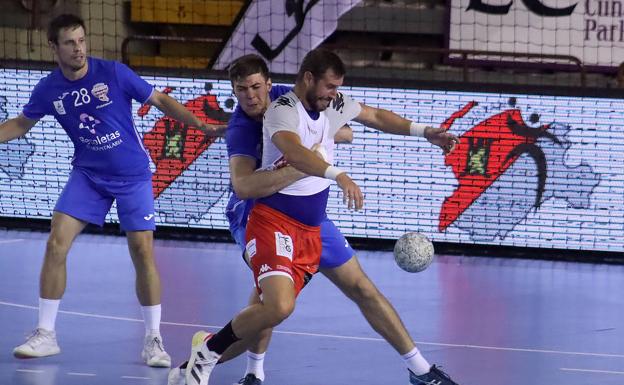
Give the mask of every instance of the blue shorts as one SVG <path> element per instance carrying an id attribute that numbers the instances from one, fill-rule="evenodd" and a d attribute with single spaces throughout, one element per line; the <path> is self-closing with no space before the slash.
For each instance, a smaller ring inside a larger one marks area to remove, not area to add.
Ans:
<path id="1" fill-rule="evenodd" d="M 121 181 L 105 179 L 86 172 L 80 169 L 74 168 L 56 204 L 54 210 L 71 216 L 77 219 L 100 226 L 104 224 L 106 216 L 111 208 L 113 201 L 117 201 L 117 210 L 121 227 L 125 231 L 138 231 L 155 230 L 155 224 L 154 201 L 151 180 L 135 181 Z"/>
<path id="2" fill-rule="evenodd" d="M 329 218 L 326 217 L 320 225 L 321 229 L 322 250 L 319 268 L 335 268 L 340 266 L 350 260 L 355 253 L 341 232 Z M 246 203 L 241 202 L 226 213 L 230 226 L 231 235 L 244 253 L 246 244 L 245 240 L 246 226 L 246 220 L 240 216 L 244 215 Z"/>

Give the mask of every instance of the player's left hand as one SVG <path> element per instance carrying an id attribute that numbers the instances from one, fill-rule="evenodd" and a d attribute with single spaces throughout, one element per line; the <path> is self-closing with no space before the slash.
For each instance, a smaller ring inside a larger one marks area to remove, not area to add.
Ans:
<path id="1" fill-rule="evenodd" d="M 425 138 L 431 143 L 438 146 L 443 150 L 444 154 L 447 154 L 454 150 L 455 146 L 459 143 L 459 139 L 454 135 L 450 133 L 445 129 L 440 127 L 427 127 L 425 130 Z"/>
<path id="2" fill-rule="evenodd" d="M 216 125 L 203 122 L 202 123 L 199 127 L 198 125 L 198 129 L 202 131 L 206 137 L 222 137 L 225 135 L 225 131 L 227 127 L 227 125 L 223 124 Z"/>

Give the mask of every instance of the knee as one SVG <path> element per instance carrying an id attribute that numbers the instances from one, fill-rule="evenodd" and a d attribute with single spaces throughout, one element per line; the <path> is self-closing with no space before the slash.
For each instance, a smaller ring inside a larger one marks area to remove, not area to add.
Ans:
<path id="1" fill-rule="evenodd" d="M 268 306 L 269 314 L 270 314 L 269 318 L 270 328 L 278 325 L 286 319 L 293 313 L 295 306 L 295 301 L 290 299 L 282 299 Z"/>
<path id="2" fill-rule="evenodd" d="M 130 251 L 132 257 L 139 262 L 144 261 L 148 261 L 152 259 L 151 256 L 151 249 L 152 248 L 147 245 L 143 244 L 131 244 L 133 245 L 129 245 Z"/>
<path id="3" fill-rule="evenodd" d="M 52 232 L 49 237 L 46 244 L 46 259 L 51 262 L 60 263 L 64 263 L 71 244 L 71 242 L 58 235 L 59 234 Z"/>
<path id="4" fill-rule="evenodd" d="M 129 242 L 128 246 L 132 258 L 135 264 L 139 266 L 145 266 L 149 265 L 153 263 L 153 258 L 152 247 L 151 243 L 147 242 L 138 242 Z"/>
<path id="5" fill-rule="evenodd" d="M 371 301 L 377 299 L 381 294 L 374 284 L 365 276 L 358 279 L 351 285 L 347 288 L 347 294 L 354 302 L 359 303 L 365 301 Z"/>

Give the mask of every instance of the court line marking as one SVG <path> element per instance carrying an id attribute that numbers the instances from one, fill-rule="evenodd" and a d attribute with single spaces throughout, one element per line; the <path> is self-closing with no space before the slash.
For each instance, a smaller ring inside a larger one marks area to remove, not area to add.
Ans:
<path id="1" fill-rule="evenodd" d="M 624 371 L 620 371 L 600 370 L 589 369 L 571 368 L 560 368 L 561 371 L 580 372 L 589 373 L 610 374 L 624 375 Z"/>
<path id="2" fill-rule="evenodd" d="M 25 369 L 16 369 L 17 372 L 32 373 L 41 373 L 45 372 L 43 370 Z"/>
<path id="3" fill-rule="evenodd" d="M 565 351 L 550 349 L 538 349 L 524 348 L 502 347 L 482 345 L 445 343 L 422 341 L 414 341 L 416 345 L 420 345 L 472 349 L 534 353 L 596 357 L 611 358 L 624 358 L 624 354 L 585 352 Z M 367 337 L 347 336 L 330 334 L 274 330 L 274 333 L 288 335 L 292 335 L 338 339 L 358 341 L 364 341 L 385 342 L 384 338 L 374 337 Z M 144 323 L 142 319 L 104 315 L 89 313 L 59 310 L 59 313 L 93 318 L 114 320 Z M 221 330 L 222 326 L 161 321 L 161 325 L 212 329 Z M 34 310 L 38 310 L 38 306 L 33 306 L 1 301 L 0 305 Z"/>
<path id="4" fill-rule="evenodd" d="M 121 378 L 126 379 L 134 379 L 147 380 L 151 380 L 151 378 L 149 377 L 130 376 L 121 376 Z"/>
<path id="5" fill-rule="evenodd" d="M 0 244 L 5 244 L 21 242 L 25 240 L 26 239 L 13 239 L 11 240 L 0 240 Z"/>
<path id="6" fill-rule="evenodd" d="M 98 375 L 94 373 L 90 373 L 72 372 L 67 372 L 67 375 L 80 376 L 89 376 L 91 377 L 96 376 Z"/>

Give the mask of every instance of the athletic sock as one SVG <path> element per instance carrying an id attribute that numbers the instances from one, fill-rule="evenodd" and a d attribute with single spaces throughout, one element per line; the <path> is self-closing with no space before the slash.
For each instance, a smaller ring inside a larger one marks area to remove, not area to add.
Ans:
<path id="1" fill-rule="evenodd" d="M 265 379 L 265 374 L 263 369 L 264 359 L 266 353 L 254 353 L 248 350 L 247 355 L 247 368 L 245 374 L 254 374 L 259 380 L 264 381 Z"/>
<path id="2" fill-rule="evenodd" d="M 145 335 L 160 335 L 161 308 L 161 304 L 150 306 L 141 306 L 144 321 L 145 329 Z"/>
<path id="3" fill-rule="evenodd" d="M 401 356 L 402 357 L 406 365 L 414 374 L 418 375 L 422 375 L 430 371 L 431 365 L 427 361 L 421 354 L 417 347 L 414 347 L 411 351 Z"/>
<path id="4" fill-rule="evenodd" d="M 60 299 L 49 299 L 39 298 L 39 314 L 38 327 L 50 331 L 55 331 L 55 321 L 57 316 L 60 303 Z"/>
<path id="5" fill-rule="evenodd" d="M 229 346 L 240 340 L 234 333 L 230 321 L 228 324 L 210 338 L 206 343 L 209 350 L 215 352 L 221 356 Z"/>

